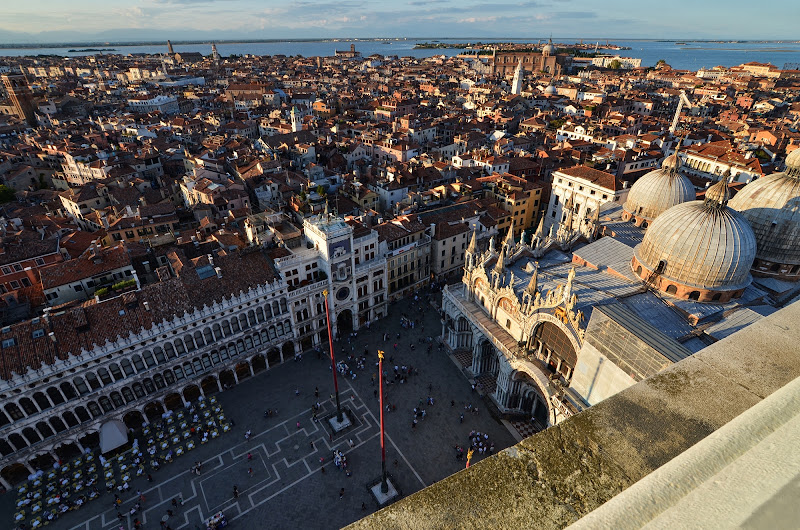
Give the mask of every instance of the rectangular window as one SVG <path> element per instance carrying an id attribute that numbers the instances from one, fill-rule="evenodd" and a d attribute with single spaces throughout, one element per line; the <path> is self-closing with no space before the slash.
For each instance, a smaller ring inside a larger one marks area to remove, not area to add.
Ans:
<path id="1" fill-rule="evenodd" d="M 12 269 L 11 268 L 6 266 L 2 266 L 0 269 L 1 270 L 3 274 L 10 274 L 12 273 Z"/>
<path id="2" fill-rule="evenodd" d="M 41 258 L 36 258 L 35 261 L 36 265 L 39 266 L 43 266 L 45 265 L 45 261 Z"/>
<path id="3" fill-rule="evenodd" d="M 20 285 L 18 281 L 14 280 L 10 282 L 11 287 L 14 289 L 19 289 L 20 287 Z"/>
<path id="4" fill-rule="evenodd" d="M 21 282 L 24 287 L 30 287 L 31 285 L 31 283 L 28 278 L 23 277 L 23 278 L 20 279 Z"/>

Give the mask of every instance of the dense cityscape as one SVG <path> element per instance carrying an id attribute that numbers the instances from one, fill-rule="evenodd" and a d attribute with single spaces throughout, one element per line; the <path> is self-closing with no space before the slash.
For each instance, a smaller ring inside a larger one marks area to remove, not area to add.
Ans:
<path id="1" fill-rule="evenodd" d="M 8 528 L 287 528 L 338 528 L 358 521 L 368 529 L 371 515 L 428 487 L 478 463 L 572 420 L 614 396 L 769 318 L 800 297 L 800 70 L 797 65 L 753 62 L 688 71 L 662 61 L 648 65 L 612 42 L 564 46 L 535 38 L 529 43 L 494 43 L 437 56 L 434 43 L 429 57 L 364 56 L 354 43 L 329 56 L 221 55 L 212 43 L 204 55 L 165 43 L 160 53 L 123 55 L 101 49 L 85 55 L 0 57 L 0 294 L 0 526 Z M 592 509 L 575 509 L 574 522 Z"/>

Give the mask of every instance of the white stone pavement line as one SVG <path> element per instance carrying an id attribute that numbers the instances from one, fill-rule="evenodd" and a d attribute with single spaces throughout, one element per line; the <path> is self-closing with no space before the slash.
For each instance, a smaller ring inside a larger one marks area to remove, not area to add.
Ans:
<path id="1" fill-rule="evenodd" d="M 228 517 L 228 521 L 232 521 L 247 514 L 254 509 L 262 505 L 277 496 L 292 488 L 304 480 L 316 474 L 321 466 L 316 468 L 308 474 L 303 476 L 270 495 L 259 500 L 254 499 L 259 493 L 273 485 L 278 479 L 271 481 L 267 484 L 259 485 L 259 489 L 249 494 L 248 499 L 253 507 L 241 511 L 233 517 Z M 362 433 L 370 428 L 374 424 L 368 421 L 367 416 L 372 416 L 374 421 L 374 417 L 370 412 L 364 402 L 359 397 L 357 403 L 355 399 L 357 395 L 350 397 L 354 404 L 354 409 L 366 409 L 362 416 L 362 423 L 363 427 L 358 433 Z M 379 431 L 361 441 L 346 453 L 351 452 L 375 438 L 379 436 Z M 333 447 L 341 444 L 341 441 L 333 445 L 329 444 L 327 439 L 322 439 L 331 451 Z M 272 465 L 276 475 L 280 476 L 274 466 L 281 462 L 277 462 Z M 311 469 L 304 457 L 302 460 L 305 464 L 307 469 Z M 409 467 L 413 470 L 409 463 Z M 376 427 L 378 422 L 375 422 Z M 283 462 L 286 462 L 284 457 Z M 356 437 L 360 440 L 360 437 Z"/>
<path id="2" fill-rule="evenodd" d="M 174 527 L 176 530 L 187 527 L 192 524 L 189 520 L 189 514 L 196 511 L 199 521 L 202 522 L 203 520 L 202 511 L 200 506 L 196 505 L 187 509 L 183 513 L 183 517 L 185 522 L 179 526 Z"/>
<path id="3" fill-rule="evenodd" d="M 228 517 L 229 522 L 245 515 L 257 507 L 258 507 L 269 501 L 275 497 L 296 486 L 296 485 L 310 477 L 314 476 L 319 468 L 318 466 L 315 471 L 303 476 L 270 495 L 256 502 L 253 498 L 258 492 L 251 493 L 248 497 L 252 505 L 252 507 L 239 513 L 238 515 L 232 517 Z M 373 435 L 360 444 L 356 445 L 353 449 L 355 449 L 366 443 L 372 439 L 379 436 L 379 432 Z"/>
<path id="4" fill-rule="evenodd" d="M 411 464 L 404 454 L 399 448 L 389 435 L 385 433 L 385 438 L 389 441 L 406 464 L 411 470 L 420 482 L 423 488 L 427 486 L 427 485 L 418 473 Z M 379 426 L 379 422 L 373 413 L 371 409 L 368 408 L 368 413 Z M 356 391 L 349 382 L 347 382 L 354 394 L 358 395 Z M 359 400 L 363 401 L 359 396 Z"/>

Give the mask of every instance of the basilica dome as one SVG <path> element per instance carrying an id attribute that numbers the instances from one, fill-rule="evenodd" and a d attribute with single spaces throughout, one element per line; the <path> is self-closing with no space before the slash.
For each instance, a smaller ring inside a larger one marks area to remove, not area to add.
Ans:
<path id="1" fill-rule="evenodd" d="M 674 153 L 664 160 L 661 168 L 649 172 L 639 179 L 632 185 L 623 208 L 623 219 L 627 221 L 633 219 L 636 225 L 646 227 L 663 212 L 676 205 L 689 201 L 693 201 L 696 197 L 695 189 L 689 179 L 680 173 L 680 160 Z"/>
<path id="2" fill-rule="evenodd" d="M 557 90 L 555 86 L 551 84 L 546 87 L 546 88 L 544 92 L 545 95 L 557 95 Z"/>
<path id="3" fill-rule="evenodd" d="M 741 295 L 752 279 L 749 271 L 756 255 L 756 238 L 746 219 L 738 212 L 727 206 L 729 193 L 726 180 L 722 180 L 707 190 L 705 201 L 684 202 L 665 211 L 651 224 L 641 244 L 635 247 L 632 267 L 637 276 L 670 295 L 680 298 L 711 302 L 726 302 Z"/>
<path id="4" fill-rule="evenodd" d="M 749 222 L 755 234 L 758 248 L 753 269 L 754 274 L 760 276 L 772 276 L 791 281 L 800 280 L 800 149 L 796 149 L 786 158 L 786 170 L 753 181 L 745 186 L 730 202 L 730 206 L 740 212 Z"/>

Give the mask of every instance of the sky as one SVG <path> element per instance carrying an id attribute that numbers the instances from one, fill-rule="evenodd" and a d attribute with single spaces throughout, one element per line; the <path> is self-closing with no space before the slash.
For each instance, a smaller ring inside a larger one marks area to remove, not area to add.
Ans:
<path id="1" fill-rule="evenodd" d="M 662 2 L 623 0 L 544 0 L 524 1 L 502 0 L 495 2 L 474 0 L 37 0 L 4 0 L 0 15 L 0 43 L 160 40 L 260 39 L 358 37 L 410 37 L 455 38 L 461 37 L 538 38 L 550 36 L 554 38 L 749 39 L 797 39 L 798 0 L 773 0 L 766 11 L 756 11 L 752 0 L 671 0 Z"/>

